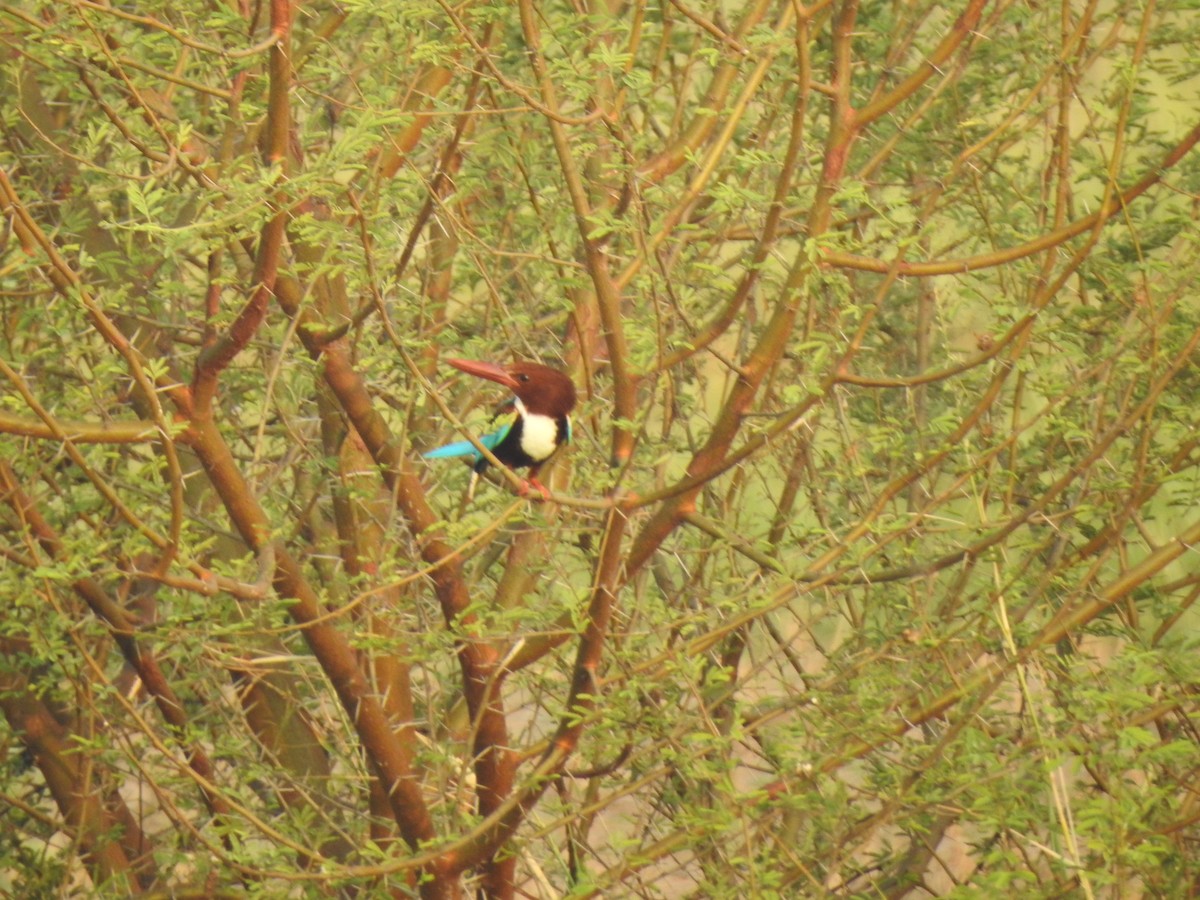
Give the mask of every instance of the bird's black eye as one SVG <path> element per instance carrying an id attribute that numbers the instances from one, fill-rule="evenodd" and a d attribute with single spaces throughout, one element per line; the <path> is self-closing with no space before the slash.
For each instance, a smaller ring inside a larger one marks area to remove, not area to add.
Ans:
<path id="1" fill-rule="evenodd" d="M 522 373 L 517 376 L 519 381 L 524 382 L 528 382 L 530 377 L 527 373 Z"/>

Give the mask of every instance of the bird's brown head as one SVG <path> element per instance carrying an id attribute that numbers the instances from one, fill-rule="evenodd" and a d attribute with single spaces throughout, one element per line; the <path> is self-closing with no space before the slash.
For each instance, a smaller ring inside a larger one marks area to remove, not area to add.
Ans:
<path id="1" fill-rule="evenodd" d="M 555 417 L 568 415 L 574 408 L 576 401 L 575 387 L 569 376 L 554 368 L 538 363 L 524 361 L 512 363 L 503 367 L 490 363 L 453 358 L 447 358 L 445 362 L 461 371 L 499 383 L 509 388 L 522 402 L 527 412 Z"/>

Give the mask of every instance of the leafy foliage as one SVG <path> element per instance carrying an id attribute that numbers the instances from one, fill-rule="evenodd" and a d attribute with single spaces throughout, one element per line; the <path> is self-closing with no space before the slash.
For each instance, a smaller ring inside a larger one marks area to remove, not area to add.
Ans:
<path id="1" fill-rule="evenodd" d="M 513 4 L 99 4 L 5 4 L 0 199 L 7 221 L 0 271 L 0 698 L 6 830 L 0 884 L 42 894 L 272 895 L 701 896 L 1181 896 L 1196 889 L 1198 431 L 1195 70 L 1198 24 L 1181 9 L 991 3 Z M 515 498 L 503 473 L 466 503 L 467 466 L 421 459 L 422 451 L 482 430 L 501 392 L 438 364 L 440 356 L 557 361 L 581 388 L 571 451 L 552 464 L 552 502 Z"/>

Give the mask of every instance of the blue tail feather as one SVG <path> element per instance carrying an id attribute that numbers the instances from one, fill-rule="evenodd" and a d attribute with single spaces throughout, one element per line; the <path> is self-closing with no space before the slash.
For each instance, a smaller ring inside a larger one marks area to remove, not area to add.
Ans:
<path id="1" fill-rule="evenodd" d="M 464 440 L 439 447 L 424 453 L 422 457 L 426 459 L 435 459 L 465 456 L 472 456 L 478 458 L 480 455 L 477 449 L 468 441 Z"/>
<path id="2" fill-rule="evenodd" d="M 435 459 L 457 457 L 470 457 L 476 461 L 483 457 L 472 443 L 464 440 L 439 447 L 426 452 L 422 456 L 426 459 Z M 480 437 L 479 442 L 489 450 L 494 450 L 508 433 L 512 426 L 512 421 L 506 423 L 496 431 Z"/>

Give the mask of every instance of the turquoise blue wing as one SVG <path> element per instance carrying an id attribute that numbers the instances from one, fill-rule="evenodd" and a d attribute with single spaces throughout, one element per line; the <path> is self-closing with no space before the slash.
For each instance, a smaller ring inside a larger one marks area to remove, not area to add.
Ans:
<path id="1" fill-rule="evenodd" d="M 483 457 L 472 443 L 464 440 L 433 449 L 423 454 L 423 458 L 432 459 L 459 457 L 470 457 L 473 461 L 477 461 Z M 493 450 L 500 444 L 511 429 L 516 419 L 515 411 L 501 425 L 497 430 L 480 437 L 479 442 L 489 450 Z"/>

